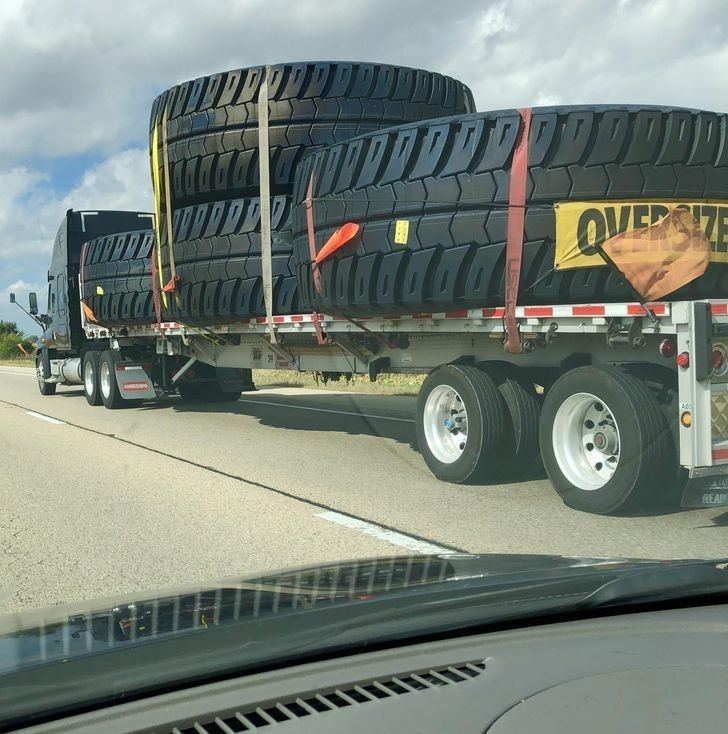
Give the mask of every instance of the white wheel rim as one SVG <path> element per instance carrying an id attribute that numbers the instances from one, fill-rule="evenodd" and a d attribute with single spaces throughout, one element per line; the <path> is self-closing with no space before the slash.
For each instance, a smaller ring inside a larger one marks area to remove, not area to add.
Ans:
<path id="1" fill-rule="evenodd" d="M 105 398 L 109 398 L 111 394 L 111 375 L 108 363 L 104 361 L 100 366 L 100 385 L 102 394 Z"/>
<path id="2" fill-rule="evenodd" d="M 42 388 L 45 384 L 45 380 L 43 374 L 43 367 L 41 362 L 39 361 L 36 368 L 37 380 L 40 387 Z"/>
<path id="3" fill-rule="evenodd" d="M 564 477 L 573 485 L 583 490 L 590 491 L 602 488 L 611 479 L 619 464 L 621 443 L 619 429 L 613 413 L 607 404 L 596 396 L 586 393 L 577 393 L 566 399 L 557 410 L 553 423 L 552 442 L 555 458 Z"/>
<path id="4" fill-rule="evenodd" d="M 87 396 L 92 396 L 94 391 L 94 376 L 93 365 L 91 360 L 87 360 L 84 369 L 84 388 Z"/>
<path id="5" fill-rule="evenodd" d="M 446 385 L 439 385 L 433 389 L 426 398 L 423 417 L 425 438 L 429 449 L 436 459 L 445 464 L 452 464 L 461 457 L 467 443 L 467 413 L 461 397 L 456 390 Z"/>

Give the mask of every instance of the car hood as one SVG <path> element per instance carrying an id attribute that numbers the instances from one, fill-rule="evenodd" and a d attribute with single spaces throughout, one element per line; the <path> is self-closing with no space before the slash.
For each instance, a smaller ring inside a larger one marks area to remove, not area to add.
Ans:
<path id="1" fill-rule="evenodd" d="M 515 591 L 544 578 L 557 579 L 582 578 L 586 574 L 612 569 L 660 565 L 660 561 L 633 559 L 521 554 L 440 555 L 384 557 L 282 570 L 258 576 L 234 578 L 198 585 L 166 589 L 155 593 L 126 595 L 14 613 L 0 617 L 0 673 L 39 663 L 108 650 L 170 636 L 195 633 L 239 621 L 300 612 L 337 605 L 358 605 L 414 593 L 425 588 L 458 583 L 509 584 Z"/>

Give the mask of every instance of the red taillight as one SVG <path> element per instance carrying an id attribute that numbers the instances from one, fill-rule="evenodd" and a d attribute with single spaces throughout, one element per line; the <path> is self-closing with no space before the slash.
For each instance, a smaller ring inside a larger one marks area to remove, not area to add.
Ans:
<path id="1" fill-rule="evenodd" d="M 686 370 L 689 366 L 690 362 L 689 353 L 687 352 L 679 353 L 675 359 L 677 366 Z"/>
<path id="2" fill-rule="evenodd" d="M 724 367 L 726 363 L 725 356 L 721 350 L 715 349 L 712 353 L 712 365 L 713 369 L 717 371 L 721 371 Z"/>
<path id="3" fill-rule="evenodd" d="M 675 356 L 677 349 L 676 344 L 674 340 L 670 338 L 664 338 L 660 343 L 658 349 L 660 355 L 664 358 L 670 358 Z"/>

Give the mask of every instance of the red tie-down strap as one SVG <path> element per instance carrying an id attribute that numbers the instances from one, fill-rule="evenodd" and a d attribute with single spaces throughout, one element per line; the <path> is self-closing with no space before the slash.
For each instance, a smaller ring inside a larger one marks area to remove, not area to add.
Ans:
<path id="1" fill-rule="evenodd" d="M 321 277 L 320 272 L 316 258 L 316 251 L 313 212 L 313 188 L 314 174 L 312 173 L 309 180 L 305 202 L 308 241 L 311 264 L 311 271 L 316 291 L 321 294 Z M 313 311 L 313 321 L 318 345 L 323 346 L 329 343 L 328 338 L 323 332 L 318 312 Z"/>
<path id="2" fill-rule="evenodd" d="M 505 255 L 505 312 L 504 316 L 505 336 L 505 350 L 510 353 L 522 353 L 521 337 L 515 314 L 519 293 L 524 237 L 525 207 L 528 164 L 528 146 L 532 111 L 530 107 L 518 110 L 520 117 L 519 132 L 517 137 L 512 160 L 510 176 L 506 250 Z"/>
<path id="3" fill-rule="evenodd" d="M 80 260 L 80 301 L 82 309 L 87 321 L 98 323 L 94 313 L 85 301 L 85 262 L 88 245 L 88 241 L 85 241 L 82 246 Z"/>

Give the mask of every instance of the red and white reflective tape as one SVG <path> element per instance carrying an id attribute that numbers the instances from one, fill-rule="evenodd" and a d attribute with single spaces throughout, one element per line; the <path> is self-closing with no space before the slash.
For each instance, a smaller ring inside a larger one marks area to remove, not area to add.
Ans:
<path id="1" fill-rule="evenodd" d="M 459 321 L 477 322 L 485 320 L 503 320 L 507 311 L 504 306 L 465 310 L 397 315 L 382 314 L 357 317 L 351 320 L 344 317 L 310 313 L 302 314 L 277 315 L 273 317 L 275 325 L 296 325 L 341 323 L 351 321 L 353 329 L 357 323 L 366 323 L 371 327 L 373 322 L 383 325 L 390 323 L 395 330 L 397 323 L 406 324 L 418 323 L 425 326 L 426 322 Z M 518 320 L 579 319 L 583 320 L 625 317 L 641 317 L 646 315 L 643 307 L 637 303 L 599 303 L 591 304 L 528 306 L 516 306 L 514 313 Z M 159 324 L 137 325 L 126 327 L 127 333 L 137 335 L 156 335 L 188 329 L 193 333 L 195 328 L 176 322 L 163 322 Z M 208 327 L 209 331 L 227 332 L 233 327 L 246 325 L 255 330 L 267 323 L 266 317 L 255 317 L 251 319 L 234 321 L 224 325 Z M 657 317 L 670 317 L 672 304 L 663 302 L 647 304 Z M 728 300 L 710 303 L 713 316 L 728 316 Z M 114 331 L 104 328 L 85 328 L 86 334 L 91 337 L 109 337 Z"/>
<path id="2" fill-rule="evenodd" d="M 583 318 L 640 316 L 645 315 L 645 310 L 640 304 L 628 303 L 611 304 L 563 305 L 553 306 L 524 306 L 516 307 L 515 312 L 516 318 Z M 483 309 L 481 318 L 492 319 L 501 319 L 505 314 L 505 309 L 501 307 Z M 669 304 L 663 303 L 647 304 L 656 316 L 664 316 L 669 315 Z"/>

